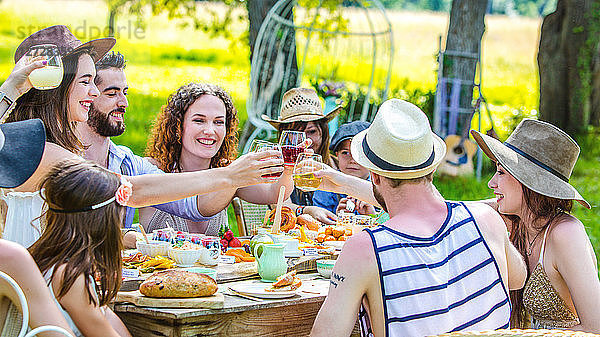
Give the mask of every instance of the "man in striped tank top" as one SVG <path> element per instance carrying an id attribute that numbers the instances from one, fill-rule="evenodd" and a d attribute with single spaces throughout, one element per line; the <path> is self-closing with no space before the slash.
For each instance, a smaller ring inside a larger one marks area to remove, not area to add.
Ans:
<path id="1" fill-rule="evenodd" d="M 390 214 L 390 220 L 380 226 L 357 233 L 346 242 L 333 270 L 328 295 L 315 321 L 312 336 L 349 336 L 360 312 L 361 323 L 368 323 L 367 333 L 377 336 L 426 336 L 461 330 L 484 330 L 508 328 L 511 308 L 507 290 L 522 288 L 526 277 L 525 264 L 518 252 L 510 243 L 504 223 L 496 211 L 486 205 L 445 201 L 432 184 L 432 174 L 444 157 L 446 149 L 444 142 L 432 132 L 427 117 L 417 106 L 401 100 L 393 99 L 385 102 L 380 108 L 370 128 L 356 135 L 352 141 L 351 152 L 357 162 L 371 171 L 371 183 L 328 170 L 319 174 L 324 178 L 320 188 L 334 192 L 350 194 L 366 202 L 379 205 Z"/>

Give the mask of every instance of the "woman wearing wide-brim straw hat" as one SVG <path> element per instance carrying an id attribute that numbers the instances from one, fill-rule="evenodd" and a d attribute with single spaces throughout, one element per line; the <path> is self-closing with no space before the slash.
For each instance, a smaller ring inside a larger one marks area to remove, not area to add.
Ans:
<path id="1" fill-rule="evenodd" d="M 598 278 L 597 263 L 593 248 L 581 222 L 569 213 L 574 200 L 589 209 L 589 204 L 569 182 L 570 177 L 580 151 L 576 142 L 563 131 L 549 123 L 525 118 L 504 143 L 473 130 L 471 134 L 486 155 L 496 162 L 497 171 L 488 184 L 496 196 L 494 207 L 507 219 L 511 240 L 524 257 L 529 267 L 529 277 L 525 287 L 518 293 L 513 293 L 513 326 L 525 327 L 530 324 L 528 316 L 532 317 L 531 326 L 535 328 L 566 328 L 598 333 L 600 329 L 600 282 Z"/>
<path id="2" fill-rule="evenodd" d="M 278 130 L 280 136 L 284 130 L 300 131 L 305 132 L 306 136 L 311 139 L 312 143 L 310 147 L 315 153 L 321 155 L 324 163 L 337 169 L 337 165 L 329 153 L 330 140 L 328 122 L 336 116 L 340 111 L 342 107 L 338 106 L 326 114 L 324 114 L 321 102 L 315 90 L 307 88 L 292 88 L 283 94 L 279 115 L 277 119 L 272 119 L 265 115 L 260 117 Z M 291 196 L 286 202 L 286 206 L 290 207 L 298 215 L 305 213 L 309 214 L 318 220 L 327 224 L 335 224 L 336 215 L 320 207 L 312 206 L 312 198 L 313 192 L 304 192 L 295 188 Z"/>

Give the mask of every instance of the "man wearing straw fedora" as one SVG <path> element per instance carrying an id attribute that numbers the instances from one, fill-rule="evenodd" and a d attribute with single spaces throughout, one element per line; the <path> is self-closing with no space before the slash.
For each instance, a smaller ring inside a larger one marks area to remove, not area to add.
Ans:
<path id="1" fill-rule="evenodd" d="M 483 330 L 508 328 L 511 308 L 507 291 L 522 287 L 526 277 L 525 262 L 509 241 L 505 225 L 496 211 L 484 204 L 468 205 L 444 200 L 432 184 L 432 174 L 443 159 L 445 152 L 445 143 L 432 132 L 427 117 L 419 108 L 410 103 L 393 98 L 381 105 L 371 127 L 352 138 L 351 153 L 357 162 L 371 171 L 373 195 L 378 202 L 390 215 L 390 219 L 382 225 L 356 234 L 347 241 L 333 269 L 328 295 L 316 319 L 312 336 L 348 336 L 359 316 L 363 331 L 378 336 L 422 336 L 462 330 Z M 322 187 L 330 189 L 332 184 L 326 184 Z"/>

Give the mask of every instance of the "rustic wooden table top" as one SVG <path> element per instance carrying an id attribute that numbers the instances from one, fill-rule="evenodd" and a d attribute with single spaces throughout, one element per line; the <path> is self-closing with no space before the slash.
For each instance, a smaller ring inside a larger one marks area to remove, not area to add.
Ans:
<path id="1" fill-rule="evenodd" d="M 305 281 L 293 297 L 281 299 L 265 299 L 259 302 L 235 296 L 225 295 L 224 309 L 185 309 L 141 307 L 125 303 L 116 303 L 113 310 L 122 320 L 134 337 L 149 337 L 222 336 L 235 337 L 240 336 L 305 336 L 309 334 L 317 314 L 328 292 L 329 280 L 321 278 L 315 273 L 297 275 Z M 219 284 L 219 291 L 227 294 L 227 288 L 232 285 L 253 282 L 261 282 L 258 280 L 246 280 Z M 361 336 L 356 325 L 351 336 Z"/>
<path id="2" fill-rule="evenodd" d="M 260 302 L 255 301 L 228 294 L 227 288 L 232 285 L 250 283 L 261 283 L 259 280 L 246 280 L 219 284 L 219 291 L 225 294 L 224 308 L 220 309 L 191 309 L 139 307 L 126 303 L 116 303 L 114 306 L 115 312 L 126 312 L 135 313 L 158 318 L 181 319 L 209 315 L 222 314 L 287 306 L 308 303 L 321 303 L 327 294 L 329 284 L 329 280 L 321 277 L 315 273 L 301 274 L 297 276 L 303 280 L 303 284 L 298 290 L 296 295 L 292 297 L 280 299 L 264 299 Z M 263 283 L 267 287 L 268 283 Z"/>

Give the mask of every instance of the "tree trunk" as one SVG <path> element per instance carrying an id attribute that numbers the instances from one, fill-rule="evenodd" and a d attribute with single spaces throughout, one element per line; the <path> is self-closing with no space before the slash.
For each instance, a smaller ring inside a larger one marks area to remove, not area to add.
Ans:
<path id="1" fill-rule="evenodd" d="M 254 49 L 255 42 L 261 26 L 265 18 L 269 11 L 275 4 L 279 0 L 247 0 L 247 8 L 249 19 L 249 35 L 250 57 L 250 62 L 252 60 Z"/>
<path id="2" fill-rule="evenodd" d="M 446 101 L 441 103 L 442 106 L 450 107 L 449 100 L 452 93 L 453 79 L 461 80 L 459 104 L 461 111 L 472 111 L 472 105 L 474 81 L 482 38 L 485 28 L 484 18 L 488 5 L 488 0 L 454 0 L 451 7 L 446 45 L 446 50 L 443 62 L 443 77 L 447 79 L 446 88 Z M 470 114 L 460 112 L 455 133 L 460 134 L 463 129 L 470 127 Z"/>
<path id="3" fill-rule="evenodd" d="M 589 37 L 591 0 L 558 0 L 556 11 L 546 16 L 542 23 L 538 56 L 538 64 L 540 79 L 540 118 L 549 122 L 561 128 L 573 136 L 582 131 L 590 124 L 590 118 L 593 75 L 593 59 L 598 46 L 587 46 Z"/>
<path id="4" fill-rule="evenodd" d="M 296 45 L 295 32 L 285 29 L 289 27 L 281 27 L 281 29 L 267 29 L 262 41 L 274 41 L 268 44 L 272 49 L 268 51 L 263 49 L 260 55 L 257 55 L 259 62 L 250 66 L 256 66 L 262 62 L 261 73 L 256 86 L 250 89 L 254 91 L 250 94 L 255 98 L 260 97 L 263 101 L 259 105 L 256 99 L 252 100 L 253 110 L 263 106 L 262 111 L 254 111 L 254 114 L 259 116 L 263 114 L 276 118 L 283 93 L 297 85 L 298 75 L 298 69 L 296 55 Z M 255 46 L 259 31 L 268 13 L 278 0 L 247 0 L 247 7 L 249 18 L 249 35 L 250 57 L 251 63 L 256 51 Z M 240 148 L 242 148 L 256 127 L 247 121 L 240 139 Z M 283 18 L 293 23 L 293 11 L 289 10 Z M 281 80 L 282 76 L 288 80 Z M 268 87 L 268 92 L 263 90 Z"/>

